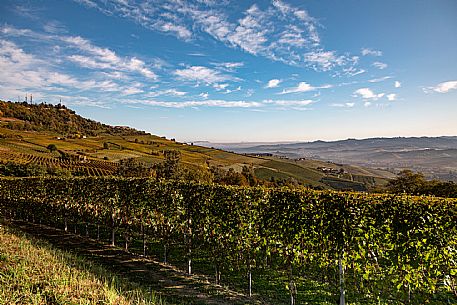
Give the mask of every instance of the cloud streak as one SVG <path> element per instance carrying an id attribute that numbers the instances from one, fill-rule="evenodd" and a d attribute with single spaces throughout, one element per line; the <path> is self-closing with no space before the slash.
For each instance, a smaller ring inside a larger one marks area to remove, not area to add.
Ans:
<path id="1" fill-rule="evenodd" d="M 96 0 L 73 0 L 91 9 L 95 9 L 107 15 L 129 19 L 150 30 L 172 35 L 184 41 L 197 40 L 207 35 L 231 48 L 239 49 L 247 53 L 257 56 L 261 56 L 290 65 L 308 67 L 317 71 L 327 71 L 338 68 L 346 68 L 355 65 L 354 57 L 346 54 L 340 55 L 334 50 L 325 50 L 322 46 L 318 29 L 322 27 L 316 19 L 310 15 L 307 10 L 297 8 L 281 0 L 273 0 L 269 5 L 261 7 L 257 4 L 253 4 L 241 13 L 241 17 L 235 20 L 229 15 L 227 10 L 222 10 L 225 6 L 214 3 L 209 6 L 208 1 L 189 1 L 161 0 L 139 4 L 133 1 L 123 0 L 110 1 Z M 376 54 L 380 52 L 365 48 L 362 53 Z"/>
<path id="2" fill-rule="evenodd" d="M 240 80 L 239 79 L 230 75 L 221 73 L 220 71 L 206 67 L 202 66 L 191 66 L 184 69 L 176 69 L 173 73 L 179 80 L 194 82 L 208 84 L 213 84 L 228 81 Z"/>
<path id="3" fill-rule="evenodd" d="M 315 87 L 305 82 L 301 82 L 295 87 L 285 89 L 281 92 L 279 94 L 301 93 L 306 92 L 313 91 L 319 89 L 325 89 L 330 88 L 333 86 L 331 85 L 324 85 Z"/>
<path id="4" fill-rule="evenodd" d="M 449 81 L 443 82 L 431 87 L 424 88 L 424 91 L 427 93 L 433 92 L 442 93 L 447 93 L 453 90 L 456 90 L 457 88 L 457 80 L 453 80 L 455 81 Z"/>

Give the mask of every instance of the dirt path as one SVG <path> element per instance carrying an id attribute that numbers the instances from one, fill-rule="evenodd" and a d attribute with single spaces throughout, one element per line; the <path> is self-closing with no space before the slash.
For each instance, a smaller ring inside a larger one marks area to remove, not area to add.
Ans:
<path id="1" fill-rule="evenodd" d="M 211 283 L 208 277 L 201 275 L 188 275 L 184 272 L 170 265 L 159 262 L 150 258 L 146 258 L 123 251 L 119 248 L 106 245 L 91 239 L 68 233 L 56 228 L 26 222 L 16 221 L 10 225 L 37 238 L 46 240 L 56 247 L 85 257 L 103 266 L 121 276 L 129 280 L 140 284 L 144 287 L 157 292 L 167 304 L 209 304 L 214 305 L 249 304 L 268 304 L 263 301 L 253 298 L 249 298 L 242 294 Z"/>

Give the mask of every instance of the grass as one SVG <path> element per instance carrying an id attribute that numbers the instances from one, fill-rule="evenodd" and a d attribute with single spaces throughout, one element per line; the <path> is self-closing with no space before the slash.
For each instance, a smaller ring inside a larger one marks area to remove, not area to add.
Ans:
<path id="1" fill-rule="evenodd" d="M 13 304 L 108 304 L 124 305 L 131 304 L 158 305 L 163 303 L 154 292 L 147 292 L 135 283 L 127 282 L 99 266 L 68 252 L 52 248 L 48 243 L 32 238 L 5 226 L 0 226 L 0 305 Z"/>
<path id="2" fill-rule="evenodd" d="M 131 252 L 142 253 L 142 243 L 138 235 L 135 236 L 128 253 L 116 247 L 110 247 L 94 240 L 71 234 L 45 226 L 21 222 L 14 222 L 14 230 L 0 227 L 0 305 L 7 304 L 163 304 L 156 296 L 160 294 L 161 298 L 169 304 L 219 305 L 266 304 L 284 305 L 289 304 L 288 282 L 286 273 L 274 259 L 262 267 L 254 268 L 252 273 L 253 285 L 253 298 L 247 298 L 247 271 L 242 262 L 231 261 L 222 270 L 222 286 L 214 285 L 214 267 L 208 253 L 197 247 L 193 251 L 193 276 L 186 275 L 185 246 L 178 244 L 171 246 L 167 264 L 162 264 L 163 254 L 163 244 L 155 239 L 148 239 L 148 257 L 141 257 Z M 297 288 L 297 304 L 324 305 L 335 304 L 338 298 L 337 278 L 322 278 L 319 272 L 313 267 L 309 269 L 294 269 L 294 275 Z M 376 300 L 372 295 L 367 295 L 349 288 L 346 301 L 348 305 L 389 304 L 404 304 L 402 296 Z M 432 298 L 428 304 L 454 304 L 452 296 L 440 293 Z M 100 240 L 108 241 L 110 233 L 108 228 L 100 227 Z M 70 225 L 71 232 L 76 227 L 75 233 L 85 235 L 85 225 Z M 119 229 L 116 235 L 116 246 L 123 246 L 123 230 Z M 89 226 L 89 236 L 96 236 L 95 226 Z M 28 237 L 39 236 L 40 240 L 47 240 L 49 244 Z M 27 232 L 25 236 L 16 230 Z M 55 247 L 65 251 L 55 251 Z M 67 251 L 78 254 L 72 256 Z M 156 293 L 150 294 L 145 291 L 152 291 Z"/>

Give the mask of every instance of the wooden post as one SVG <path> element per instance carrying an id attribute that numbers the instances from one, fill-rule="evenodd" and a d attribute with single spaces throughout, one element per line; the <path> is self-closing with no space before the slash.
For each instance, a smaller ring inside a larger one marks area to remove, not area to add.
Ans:
<path id="1" fill-rule="evenodd" d="M 249 297 L 252 297 L 252 275 L 250 267 L 248 273 L 249 288 L 248 286 L 249 292 Z"/>
<path id="2" fill-rule="evenodd" d="M 126 228 L 124 233 L 125 245 L 125 250 L 127 253 L 128 249 L 129 241 L 129 237 L 128 228 Z"/>
<path id="3" fill-rule="evenodd" d="M 288 271 L 289 283 L 290 299 L 290 303 L 291 305 L 295 305 L 296 303 L 296 288 L 295 284 L 293 280 L 293 275 L 292 264 L 289 257 L 288 262 Z"/>
<path id="4" fill-rule="evenodd" d="M 344 277 L 344 268 L 342 264 L 342 255 L 345 253 L 343 253 L 338 260 L 339 276 L 340 295 L 340 300 L 339 305 L 345 305 L 345 296 Z"/>
<path id="5" fill-rule="evenodd" d="M 192 221 L 190 218 L 188 221 L 188 227 L 189 235 L 187 239 L 185 235 L 185 238 L 187 242 L 187 261 L 188 273 L 189 275 L 192 274 L 192 231 L 191 227 Z"/>
<path id="6" fill-rule="evenodd" d="M 143 223 L 141 223 L 141 229 L 143 244 L 143 256 L 146 256 L 146 247 L 147 249 L 146 240 L 145 229 Z"/>
<path id="7" fill-rule="evenodd" d="M 217 262 L 215 266 L 215 283 L 218 285 L 220 285 L 221 274 L 220 269 L 219 263 Z"/>
<path id="8" fill-rule="evenodd" d="M 112 215 L 112 224 L 111 245 L 112 246 L 114 247 L 115 245 L 115 224 L 114 215 Z"/>
<path id="9" fill-rule="evenodd" d="M 168 259 L 168 253 L 167 240 L 164 245 L 164 263 L 167 263 Z"/>

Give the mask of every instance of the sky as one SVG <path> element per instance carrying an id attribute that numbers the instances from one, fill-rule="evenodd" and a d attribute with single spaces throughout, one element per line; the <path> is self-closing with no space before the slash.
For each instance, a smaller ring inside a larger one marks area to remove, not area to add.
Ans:
<path id="1" fill-rule="evenodd" d="M 190 1 L 170 0 L 1 0 L 0 8 L 0 100 L 23 101 L 32 94 L 34 103 L 65 104 L 82 116 L 113 125 L 126 125 L 180 141 L 249 142 L 333 140 L 350 138 L 457 135 L 457 0 L 338 0 L 273 0 L 269 1 L 201 0 Z"/>

